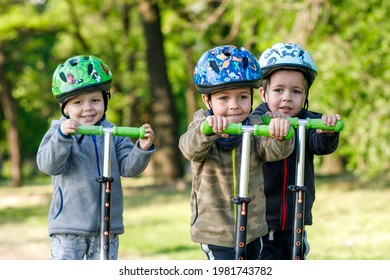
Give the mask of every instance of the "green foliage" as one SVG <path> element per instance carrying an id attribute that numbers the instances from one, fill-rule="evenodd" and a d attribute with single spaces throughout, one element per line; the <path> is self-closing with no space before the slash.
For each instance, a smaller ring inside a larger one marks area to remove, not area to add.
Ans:
<path id="1" fill-rule="evenodd" d="M 384 1 L 372 1 L 357 4 L 353 1 L 338 1 L 335 5 L 328 24 L 322 27 L 318 36 L 322 41 L 317 40 L 310 45 L 319 71 L 319 75 L 311 94 L 312 106 L 324 113 L 340 113 L 345 121 L 345 129 L 342 133 L 339 154 L 347 158 L 347 168 L 365 181 L 377 179 L 376 185 L 381 181 L 388 181 L 388 176 L 385 170 L 389 169 L 390 148 L 383 143 L 387 143 L 390 136 L 389 122 L 390 108 L 390 92 L 385 85 L 389 83 L 389 71 L 386 66 L 390 63 L 389 49 L 390 39 L 390 28 L 386 16 L 390 11 L 390 5 Z M 349 9 L 349 13 L 344 12 Z"/>
<path id="2" fill-rule="evenodd" d="M 386 17 L 390 12 L 390 2 L 380 0 L 360 1 L 344 0 L 316 1 L 290 0 L 262 1 L 202 1 L 181 0 L 177 1 L 158 1 L 161 10 L 162 28 L 165 40 L 164 46 L 169 79 L 171 83 L 180 125 L 179 132 L 183 132 L 188 124 L 186 102 L 186 95 L 189 90 L 194 90 L 192 83 L 192 69 L 196 61 L 204 51 L 216 45 L 227 44 L 241 45 L 253 51 L 257 55 L 276 42 L 308 38 L 302 43 L 311 53 L 320 71 L 310 93 L 310 109 L 326 114 L 341 113 L 346 127 L 341 134 L 340 145 L 335 155 L 343 158 L 347 169 L 366 182 L 371 181 L 376 185 L 386 185 L 390 178 L 387 171 L 390 167 L 390 148 L 387 144 L 390 136 L 390 91 L 386 86 L 390 81 L 389 59 L 390 47 L 390 24 Z M 90 53 L 100 57 L 109 65 L 113 72 L 113 87 L 108 116 L 119 125 L 139 125 L 149 112 L 152 103 L 145 57 L 146 48 L 138 4 L 143 1 L 58 0 L 54 1 L 3 1 L 0 5 L 0 49 L 5 58 L 4 75 L 13 85 L 12 95 L 16 102 L 23 157 L 33 157 L 42 136 L 52 119 L 60 118 L 60 109 L 52 96 L 50 86 L 52 73 L 59 63 L 76 54 Z M 7 159 L 8 153 L 6 142 L 7 121 L 0 111 L 0 136 L 1 160 Z M 302 26 L 298 24 L 304 13 L 310 16 Z M 198 107 L 203 106 L 197 94 Z M 312 25 L 313 29 L 308 31 L 304 29 Z"/>

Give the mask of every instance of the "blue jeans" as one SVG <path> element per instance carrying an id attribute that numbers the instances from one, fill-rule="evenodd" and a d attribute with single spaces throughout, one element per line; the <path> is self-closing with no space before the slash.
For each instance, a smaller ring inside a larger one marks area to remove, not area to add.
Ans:
<path id="1" fill-rule="evenodd" d="M 51 236 L 51 260 L 82 260 L 85 258 L 88 260 L 100 260 L 100 236 L 98 235 L 87 236 L 71 234 L 56 234 Z M 119 240 L 118 235 L 114 234 L 116 235 L 110 236 L 109 245 L 109 260 L 116 260 L 118 256 Z"/>

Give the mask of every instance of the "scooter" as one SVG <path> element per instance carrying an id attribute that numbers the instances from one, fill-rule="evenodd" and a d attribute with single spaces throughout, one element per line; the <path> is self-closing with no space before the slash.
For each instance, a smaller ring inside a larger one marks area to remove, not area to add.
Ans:
<path id="1" fill-rule="evenodd" d="M 246 247 L 247 225 L 248 211 L 250 200 L 248 196 L 249 165 L 250 161 L 250 138 L 251 134 L 258 136 L 270 136 L 268 125 L 257 125 L 249 126 L 240 124 L 229 123 L 226 129 L 222 131 L 222 134 L 232 134 L 243 135 L 242 144 L 242 149 L 240 171 L 239 191 L 238 196 L 232 198 L 232 202 L 237 205 L 235 231 L 235 260 L 246 260 Z M 206 121 L 201 124 L 201 130 L 203 134 L 208 135 L 213 134 L 213 128 L 209 126 L 208 122 Z M 288 134 L 283 138 L 290 139 L 294 136 L 294 130 L 291 126 Z"/>
<path id="2" fill-rule="evenodd" d="M 118 136 L 134 138 L 145 138 L 145 128 L 143 127 L 138 128 L 130 127 L 118 127 L 88 126 L 80 125 L 77 130 L 76 134 L 104 136 L 104 151 L 103 174 L 96 179 L 101 185 L 101 211 L 100 234 L 100 260 L 109 260 L 109 247 L 110 225 L 111 195 L 111 182 L 114 180 L 111 176 L 111 145 L 113 136 Z"/>
<path id="3" fill-rule="evenodd" d="M 319 129 L 339 132 L 343 130 L 344 126 L 344 122 L 342 120 L 338 120 L 334 126 L 328 126 L 323 123 L 322 119 L 309 119 L 287 118 L 290 122 L 292 127 L 298 130 L 298 135 L 297 139 L 298 143 L 297 150 L 297 163 L 295 184 L 288 187 L 289 190 L 295 193 L 294 222 L 293 234 L 292 257 L 293 260 L 304 260 L 303 247 L 304 229 L 305 225 L 304 223 L 305 201 L 305 192 L 307 189 L 304 185 L 305 156 L 306 136 L 306 129 Z M 263 123 L 269 124 L 271 119 L 266 113 L 262 118 Z"/>

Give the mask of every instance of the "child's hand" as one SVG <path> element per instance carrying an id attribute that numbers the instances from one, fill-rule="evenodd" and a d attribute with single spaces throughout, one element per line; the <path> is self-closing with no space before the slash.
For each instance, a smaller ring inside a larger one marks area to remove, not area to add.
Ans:
<path id="1" fill-rule="evenodd" d="M 284 113 L 277 112 L 273 112 L 269 111 L 265 113 L 271 118 L 286 118 L 289 116 L 287 115 L 282 114 Z"/>
<path id="2" fill-rule="evenodd" d="M 269 128 L 270 136 L 275 139 L 281 140 L 288 134 L 289 128 L 291 124 L 290 123 L 287 119 L 283 118 L 272 118 L 269 124 Z"/>
<path id="3" fill-rule="evenodd" d="M 334 115 L 324 115 L 322 116 L 322 120 L 324 123 L 325 124 L 329 126 L 333 126 L 335 125 L 337 120 L 341 120 L 341 116 L 338 114 Z M 323 133 L 331 134 L 336 132 L 333 130 L 325 130 L 317 129 L 316 132 L 320 134 Z"/>
<path id="4" fill-rule="evenodd" d="M 154 133 L 153 129 L 152 129 L 150 124 L 144 124 L 143 126 L 145 129 L 145 138 L 143 139 L 139 139 L 139 142 L 140 148 L 146 151 L 152 146 L 154 138 Z"/>
<path id="5" fill-rule="evenodd" d="M 220 133 L 227 128 L 228 122 L 227 118 L 222 116 L 214 115 L 211 116 L 208 116 L 206 120 L 207 120 L 210 127 L 213 127 L 213 132 L 217 134 L 221 134 L 221 137 L 226 138 L 230 135 L 226 134 L 222 134 Z"/>
<path id="6" fill-rule="evenodd" d="M 70 119 L 67 119 L 61 123 L 60 128 L 61 132 L 65 135 L 76 134 L 78 129 L 79 124 L 74 120 Z"/>

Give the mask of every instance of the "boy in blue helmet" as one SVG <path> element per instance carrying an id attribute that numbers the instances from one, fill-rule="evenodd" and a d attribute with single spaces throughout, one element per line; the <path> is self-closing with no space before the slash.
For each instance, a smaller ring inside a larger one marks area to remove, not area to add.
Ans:
<path id="1" fill-rule="evenodd" d="M 42 172 L 52 176 L 53 186 L 53 193 L 49 213 L 49 235 L 51 239 L 51 259 L 100 259 L 100 220 L 101 197 L 100 185 L 96 179 L 102 175 L 104 155 L 104 137 L 77 135 L 71 136 L 76 133 L 79 125 L 112 127 L 114 124 L 109 122 L 105 117 L 111 85 L 112 75 L 108 66 L 100 59 L 91 55 L 79 55 L 68 59 L 63 63 L 59 65 L 53 74 L 52 92 L 59 104 L 63 115 L 60 120 L 54 120 L 42 140 L 37 153 L 37 165 Z M 109 259 L 117 259 L 119 242 L 118 235 L 124 233 L 123 216 L 123 195 L 120 177 L 134 177 L 140 175 L 145 169 L 150 161 L 155 148 L 153 144 L 154 134 L 153 130 L 149 124 L 144 124 L 145 130 L 145 138 L 132 143 L 129 138 L 116 136 L 112 138 L 111 175 L 113 179 L 111 187 L 111 208 L 109 246 Z"/>
<path id="2" fill-rule="evenodd" d="M 308 110 L 308 101 L 309 89 L 317 75 L 317 68 L 309 52 L 302 49 L 299 44 L 289 43 L 277 43 L 262 53 L 259 60 L 263 78 L 260 94 L 263 101 L 254 111 L 252 115 L 262 115 L 266 113 L 273 117 L 297 117 L 301 119 L 312 118 L 321 118 L 325 124 L 332 126 L 341 119 L 340 115 L 324 115 Z M 263 247 L 261 251 L 261 259 L 282 259 L 287 260 L 292 258 L 292 250 L 294 218 L 294 204 L 295 194 L 287 189 L 289 185 L 295 185 L 297 157 L 295 148 L 293 154 L 282 160 L 263 164 L 264 179 L 267 210 L 266 211 L 267 222 L 269 233 L 263 237 Z M 305 193 L 305 206 L 304 221 L 305 225 L 312 225 L 312 208 L 315 197 L 314 170 L 313 155 L 324 155 L 332 153 L 338 148 L 339 133 L 312 129 L 306 129 L 306 145 L 304 179 L 304 184 L 307 189 Z M 308 255 L 309 249 L 306 233 L 304 233 L 304 256 Z M 298 145 L 297 139 L 294 144 Z"/>
<path id="3" fill-rule="evenodd" d="M 238 172 L 241 158 L 242 140 L 242 135 L 224 135 L 220 133 L 226 128 L 228 123 L 241 123 L 245 125 L 263 124 L 259 116 L 250 116 L 252 106 L 253 88 L 259 88 L 261 80 L 261 73 L 257 59 L 248 50 L 229 45 L 216 47 L 205 52 L 198 61 L 194 70 L 194 81 L 197 89 L 202 95 L 202 99 L 208 110 L 201 109 L 195 112 L 193 121 L 189 124 L 188 129 L 180 138 L 179 147 L 185 158 L 191 161 L 192 174 L 191 211 L 191 238 L 193 242 L 200 243 L 202 248 L 208 259 L 223 260 L 233 260 L 234 256 L 235 207 L 231 199 L 237 195 L 239 178 Z M 267 226 L 265 220 L 265 199 L 263 189 L 263 175 L 261 165 L 266 161 L 276 161 L 288 156 L 292 151 L 294 144 L 294 140 L 282 140 L 288 131 L 290 125 L 288 121 L 282 118 L 276 118 L 271 121 L 269 129 L 272 137 L 251 136 L 251 150 L 249 180 L 248 190 L 250 199 L 247 232 L 247 244 L 246 259 L 259 259 L 261 244 L 261 236 L 267 234 Z M 199 127 L 206 119 L 213 128 L 214 134 L 210 135 L 203 135 Z"/>

